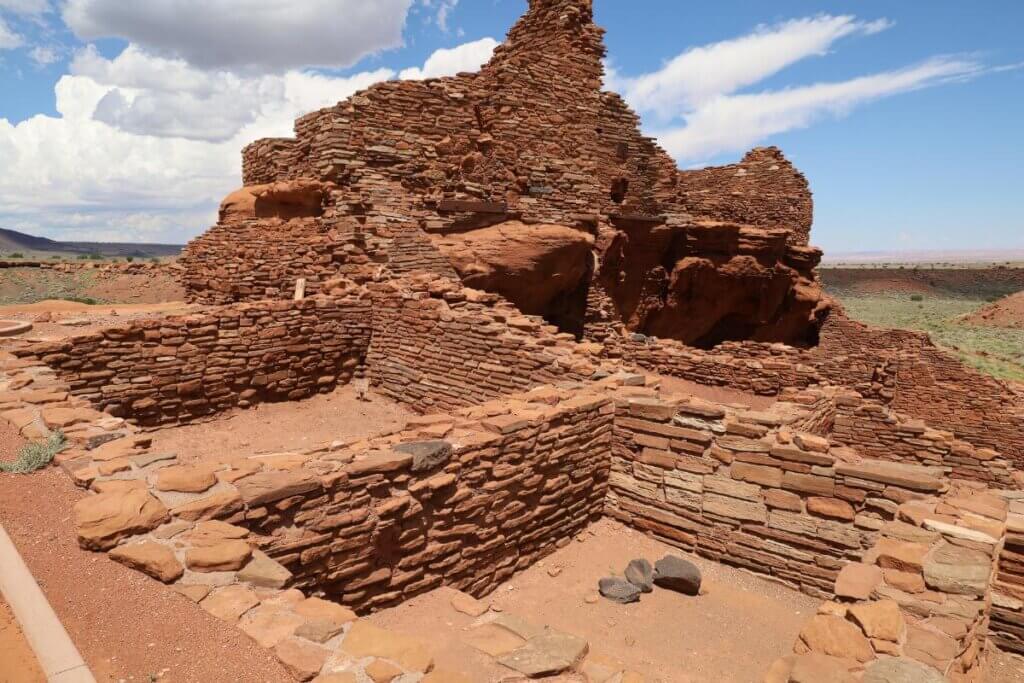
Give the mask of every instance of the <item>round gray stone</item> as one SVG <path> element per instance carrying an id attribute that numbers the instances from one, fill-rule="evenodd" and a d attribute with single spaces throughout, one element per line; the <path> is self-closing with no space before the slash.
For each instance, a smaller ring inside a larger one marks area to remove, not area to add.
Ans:
<path id="1" fill-rule="evenodd" d="M 663 588 L 688 595 L 698 595 L 702 580 L 701 572 L 694 564 L 678 556 L 669 555 L 656 562 L 654 572 L 654 584 Z"/>

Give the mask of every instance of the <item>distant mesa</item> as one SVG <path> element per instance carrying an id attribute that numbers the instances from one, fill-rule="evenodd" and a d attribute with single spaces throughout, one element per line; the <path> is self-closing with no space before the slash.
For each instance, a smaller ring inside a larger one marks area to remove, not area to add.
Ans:
<path id="1" fill-rule="evenodd" d="M 69 256 L 86 255 L 98 255 L 104 257 L 128 257 L 145 258 L 178 256 L 182 249 L 182 245 L 134 243 L 76 242 L 55 241 L 47 238 L 34 236 L 14 230 L 0 228 L 0 252 L 5 256 L 18 252 L 28 258 L 55 255 Z"/>

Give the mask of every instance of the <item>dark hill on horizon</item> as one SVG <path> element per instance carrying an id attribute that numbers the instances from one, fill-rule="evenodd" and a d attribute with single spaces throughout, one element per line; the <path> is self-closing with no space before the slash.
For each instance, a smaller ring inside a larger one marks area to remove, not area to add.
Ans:
<path id="1" fill-rule="evenodd" d="M 48 255 L 66 255 L 95 254 L 105 257 L 135 257 L 142 258 L 176 256 L 180 254 L 183 245 L 132 243 L 78 242 L 63 242 L 35 236 L 13 230 L 0 228 L 0 254 L 8 256 L 12 253 L 20 253 L 27 257 L 43 254 Z"/>

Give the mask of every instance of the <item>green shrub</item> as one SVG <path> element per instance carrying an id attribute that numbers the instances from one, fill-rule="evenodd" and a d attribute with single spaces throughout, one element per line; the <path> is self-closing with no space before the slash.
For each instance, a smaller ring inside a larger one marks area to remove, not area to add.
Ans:
<path id="1" fill-rule="evenodd" d="M 22 447 L 16 459 L 12 463 L 0 462 L 0 472 L 19 474 L 27 474 L 41 469 L 51 463 L 54 458 L 66 445 L 66 438 L 61 430 L 56 430 L 43 442 L 35 442 L 29 443 Z"/>
<path id="2" fill-rule="evenodd" d="M 20 252 L 14 252 L 10 254 L 10 258 L 14 258 L 19 259 L 24 258 L 24 254 Z"/>
<path id="3" fill-rule="evenodd" d="M 918 302 L 923 301 L 924 297 L 920 294 L 912 294 L 910 298 L 911 301 Z"/>
<path id="4" fill-rule="evenodd" d="M 125 261 L 129 262 L 130 263 L 134 261 L 134 257 L 132 256 L 127 256 L 126 258 L 125 256 Z"/>
<path id="5" fill-rule="evenodd" d="M 92 253 L 87 256 L 91 260 L 102 260 L 102 255 L 97 253 Z"/>
<path id="6" fill-rule="evenodd" d="M 63 301 L 64 300 L 80 303 L 92 306 L 93 305 L 97 305 L 98 301 L 94 298 L 90 297 L 85 297 L 71 296 L 69 297 L 63 297 Z"/>
<path id="7" fill-rule="evenodd" d="M 58 255 L 52 255 L 50 258 L 53 260 L 60 260 L 62 256 Z"/>
<path id="8" fill-rule="evenodd" d="M 87 254 L 79 254 L 77 257 L 78 260 L 86 260 L 90 258 L 91 257 Z"/>

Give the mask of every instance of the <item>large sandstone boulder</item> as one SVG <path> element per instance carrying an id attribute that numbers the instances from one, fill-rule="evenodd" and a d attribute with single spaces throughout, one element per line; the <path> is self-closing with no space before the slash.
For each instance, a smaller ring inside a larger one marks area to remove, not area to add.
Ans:
<path id="1" fill-rule="evenodd" d="M 230 194 L 223 201 L 220 207 L 220 223 L 229 223 L 258 218 L 278 218 L 286 220 L 294 218 L 317 217 L 323 214 L 324 199 L 331 185 L 310 179 L 299 180 L 275 182 L 270 184 L 246 186 Z"/>
<path id="2" fill-rule="evenodd" d="M 494 226 L 457 234 L 431 236 L 433 242 L 449 260 L 467 286 L 499 294 L 511 301 L 524 313 L 557 318 L 575 308 L 575 316 L 581 318 L 585 301 L 585 285 L 592 271 L 594 238 L 590 235 L 577 229 L 551 224 L 526 224 L 516 221 L 509 221 Z"/>

